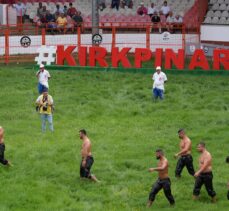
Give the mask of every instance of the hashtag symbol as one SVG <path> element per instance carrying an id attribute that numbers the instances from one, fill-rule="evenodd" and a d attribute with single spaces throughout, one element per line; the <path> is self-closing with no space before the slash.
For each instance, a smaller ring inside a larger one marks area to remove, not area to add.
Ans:
<path id="1" fill-rule="evenodd" d="M 55 62 L 56 56 L 55 58 L 56 50 L 56 46 L 47 46 L 43 45 L 37 49 L 37 51 L 39 55 L 36 58 L 35 56 L 35 61 L 36 61 L 38 65 L 46 63 L 44 64 L 48 65 L 51 65 L 51 63 Z"/>

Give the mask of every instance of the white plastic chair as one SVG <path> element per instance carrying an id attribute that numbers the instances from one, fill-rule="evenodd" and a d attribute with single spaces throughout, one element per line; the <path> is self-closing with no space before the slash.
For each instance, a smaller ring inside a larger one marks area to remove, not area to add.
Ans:
<path id="1" fill-rule="evenodd" d="M 218 23 L 219 24 L 226 24 L 227 20 L 225 17 L 221 17 Z"/>
<path id="2" fill-rule="evenodd" d="M 225 18 L 229 17 L 229 12 L 226 10 L 222 12 L 221 17 L 227 17 Z"/>
<path id="3" fill-rule="evenodd" d="M 223 4 L 224 2 L 224 0 L 218 0 L 218 2 L 217 0 L 218 4 Z"/>
<path id="4" fill-rule="evenodd" d="M 210 10 L 209 10 L 206 15 L 208 17 L 214 17 L 214 11 Z"/>
<path id="5" fill-rule="evenodd" d="M 217 0 L 210 0 L 210 4 L 214 4 L 217 3 Z"/>
<path id="6" fill-rule="evenodd" d="M 218 10 L 219 8 L 219 4 L 217 3 L 215 3 L 212 8 L 212 10 Z"/>
<path id="7" fill-rule="evenodd" d="M 204 21 L 204 23 L 209 24 L 211 23 L 211 17 L 206 17 Z"/>
<path id="8" fill-rule="evenodd" d="M 221 11 L 217 10 L 214 14 L 213 18 L 214 17 L 221 17 Z"/>
<path id="9" fill-rule="evenodd" d="M 221 4 L 219 8 L 219 10 L 223 11 L 226 10 L 227 10 L 227 8 L 226 4 Z"/>
<path id="10" fill-rule="evenodd" d="M 219 18 L 217 17 L 213 17 L 212 21 L 210 22 L 213 24 L 218 24 L 219 20 Z"/>

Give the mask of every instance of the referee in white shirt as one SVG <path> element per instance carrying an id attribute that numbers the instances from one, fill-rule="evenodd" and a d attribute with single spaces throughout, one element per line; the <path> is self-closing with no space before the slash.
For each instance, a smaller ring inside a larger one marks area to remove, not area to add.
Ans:
<path id="1" fill-rule="evenodd" d="M 48 90 L 49 86 L 48 81 L 51 77 L 49 72 L 46 70 L 45 69 L 44 65 L 42 64 L 41 63 L 39 71 L 36 73 L 36 77 L 37 77 L 39 82 L 38 83 L 38 90 L 39 94 L 42 94 L 44 90 Z"/>
<path id="2" fill-rule="evenodd" d="M 164 84 L 167 80 L 167 77 L 165 73 L 161 71 L 161 67 L 159 66 L 156 67 L 156 71 L 153 75 L 152 80 L 154 81 L 153 86 L 153 91 L 152 89 L 153 96 L 156 100 L 158 97 L 162 100 L 164 97 Z"/>

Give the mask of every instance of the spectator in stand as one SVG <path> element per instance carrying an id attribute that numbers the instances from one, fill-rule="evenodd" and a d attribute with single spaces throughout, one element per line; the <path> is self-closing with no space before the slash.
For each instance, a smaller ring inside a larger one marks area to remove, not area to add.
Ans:
<path id="1" fill-rule="evenodd" d="M 161 33 L 162 31 L 166 26 L 166 17 L 161 10 L 159 13 L 160 21 L 161 29 Z"/>
<path id="2" fill-rule="evenodd" d="M 46 6 L 43 6 L 41 11 L 40 9 L 39 11 L 40 15 L 39 18 L 39 22 L 37 22 L 37 25 L 42 27 L 46 27 L 46 22 L 47 24 L 46 19 L 46 15 L 47 13 Z"/>
<path id="3" fill-rule="evenodd" d="M 22 29 L 22 23 L 24 23 L 24 18 L 26 10 L 26 6 L 20 1 L 22 0 L 20 0 L 16 3 L 18 4 L 13 4 L 13 6 L 16 10 L 17 18 L 17 26 L 19 31 L 23 30 Z"/>
<path id="4" fill-rule="evenodd" d="M 63 11 L 66 16 L 67 16 L 67 13 L 68 9 L 66 5 L 64 5 Z"/>
<path id="5" fill-rule="evenodd" d="M 64 13 L 63 9 L 60 8 L 60 5 L 57 4 L 56 7 L 55 15 L 56 19 L 60 16 L 61 13 Z"/>
<path id="6" fill-rule="evenodd" d="M 39 2 L 39 5 L 37 9 L 37 15 L 39 18 L 42 12 L 43 8 L 42 2 Z"/>
<path id="7" fill-rule="evenodd" d="M 160 20 L 160 16 L 159 16 L 157 11 L 156 11 L 152 14 L 151 19 L 151 20 L 153 24 L 153 28 L 156 27 L 154 28 L 158 28 L 160 33 L 161 33 L 161 27 Z"/>
<path id="8" fill-rule="evenodd" d="M 83 19 L 81 15 L 81 12 L 79 11 L 78 10 L 72 18 L 74 21 L 75 28 L 76 27 L 80 27 L 81 28 L 81 32 L 83 32 Z"/>
<path id="9" fill-rule="evenodd" d="M 122 0 L 121 3 L 121 7 L 123 8 L 127 8 L 125 7 L 132 9 L 133 7 L 133 1 L 131 0 Z"/>
<path id="10" fill-rule="evenodd" d="M 183 18 L 179 15 L 178 14 L 175 16 L 174 23 L 178 23 L 179 24 L 183 23 Z"/>
<path id="11" fill-rule="evenodd" d="M 62 32 L 66 33 L 67 27 L 66 29 L 67 25 L 67 20 L 63 12 L 61 12 L 59 17 L 58 17 L 56 21 L 57 25 L 58 32 Z"/>
<path id="12" fill-rule="evenodd" d="M 119 10 L 120 2 L 120 0 L 112 0 L 111 5 L 112 10 L 114 8 L 116 8 L 118 10 Z"/>
<path id="13" fill-rule="evenodd" d="M 68 15 L 66 16 L 67 22 L 67 27 L 66 25 L 67 30 L 71 30 L 72 34 L 74 31 L 74 23 L 75 23 L 73 19 Z"/>
<path id="14" fill-rule="evenodd" d="M 167 30 L 171 33 L 175 32 L 174 31 L 174 26 L 173 25 L 175 21 L 175 19 L 172 12 L 170 10 L 169 15 L 166 20 L 167 26 Z"/>
<path id="15" fill-rule="evenodd" d="M 167 15 L 168 16 L 170 11 L 170 7 L 168 6 L 167 1 L 164 1 L 163 6 L 161 8 L 162 13 L 166 16 L 167 19 Z"/>
<path id="16" fill-rule="evenodd" d="M 178 15 L 175 15 L 174 22 L 174 32 L 181 32 L 182 31 L 182 27 L 183 19 L 180 15 L 176 14 Z"/>
<path id="17" fill-rule="evenodd" d="M 98 0 L 99 10 L 102 11 L 106 8 L 106 4 L 105 0 Z"/>
<path id="18" fill-rule="evenodd" d="M 147 8 L 145 7 L 143 1 L 142 3 L 141 1 L 140 6 L 137 11 L 137 14 L 142 16 L 147 15 Z"/>
<path id="19" fill-rule="evenodd" d="M 67 16 L 68 15 L 71 17 L 73 17 L 77 11 L 75 7 L 74 8 L 72 3 L 69 3 L 69 8 L 67 12 Z"/>
<path id="20" fill-rule="evenodd" d="M 54 15 L 51 14 L 49 10 L 47 10 L 46 19 L 46 24 L 48 31 L 49 31 L 53 34 L 54 33 L 54 29 L 58 28 L 57 27 L 57 24 L 55 23 L 55 19 Z"/>
<path id="21" fill-rule="evenodd" d="M 148 7 L 147 12 L 147 13 L 151 18 L 155 13 L 155 11 L 157 15 L 157 10 L 154 4 L 155 3 L 151 3 L 150 7 Z"/>

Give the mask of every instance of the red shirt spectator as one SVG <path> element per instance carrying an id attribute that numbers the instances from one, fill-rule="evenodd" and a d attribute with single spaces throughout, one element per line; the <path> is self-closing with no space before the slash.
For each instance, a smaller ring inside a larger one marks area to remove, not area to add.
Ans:
<path id="1" fill-rule="evenodd" d="M 147 9 L 148 8 L 144 7 L 144 3 L 142 2 L 141 1 L 141 6 L 138 8 L 137 13 L 139 15 L 147 15 Z"/>
<path id="2" fill-rule="evenodd" d="M 67 16 L 68 15 L 71 17 L 76 14 L 77 11 L 75 7 L 73 7 L 72 3 L 69 3 L 69 8 L 67 12 Z"/>

